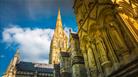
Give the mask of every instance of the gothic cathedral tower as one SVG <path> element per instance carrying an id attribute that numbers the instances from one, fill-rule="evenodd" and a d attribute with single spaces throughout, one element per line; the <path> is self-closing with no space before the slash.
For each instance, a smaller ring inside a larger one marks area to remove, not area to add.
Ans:
<path id="1" fill-rule="evenodd" d="M 59 8 L 58 13 L 56 24 L 56 28 L 55 28 L 53 37 L 51 41 L 50 51 L 49 58 L 49 63 L 52 64 L 59 64 L 59 53 L 62 52 L 66 52 L 67 48 L 67 45 L 68 39 L 62 27 L 62 22 L 60 13 L 60 9 Z"/>

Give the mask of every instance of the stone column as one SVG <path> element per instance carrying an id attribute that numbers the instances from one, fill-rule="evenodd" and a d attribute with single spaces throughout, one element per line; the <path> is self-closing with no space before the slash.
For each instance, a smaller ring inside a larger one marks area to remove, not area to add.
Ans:
<path id="1" fill-rule="evenodd" d="M 87 44 L 87 48 L 88 62 L 89 68 L 91 77 L 97 77 L 98 73 L 97 65 L 96 64 L 95 56 L 93 52 L 94 52 L 92 48 L 91 47 L 90 43 Z"/>
<path id="2" fill-rule="evenodd" d="M 105 75 L 106 75 L 110 74 L 111 70 L 110 71 L 111 67 L 110 69 L 111 65 L 111 64 L 107 56 L 109 56 L 107 54 L 108 50 L 107 52 L 106 47 L 104 43 L 102 38 L 101 37 L 101 32 L 99 31 L 97 31 L 95 37 L 97 50 L 99 54 L 101 65 L 103 67 Z"/>
<path id="3" fill-rule="evenodd" d="M 112 46 L 111 43 L 112 43 L 109 39 L 111 38 L 107 37 L 107 32 L 105 30 L 101 33 L 103 34 L 103 39 L 108 50 L 109 54 L 111 57 L 110 59 L 112 62 L 114 70 L 117 70 L 119 67 L 119 61 L 116 54 L 115 55 L 115 51 L 114 51 Z M 112 69 L 112 71 L 113 71 L 113 70 Z"/>
<path id="4" fill-rule="evenodd" d="M 90 77 L 91 77 L 90 74 L 89 66 L 88 61 L 87 51 L 85 49 L 81 49 L 84 59 L 85 66 L 87 71 L 87 76 Z"/>
<path id="5" fill-rule="evenodd" d="M 73 75 L 72 73 L 73 77 L 87 77 L 87 73 L 85 67 L 84 60 L 83 56 L 78 56 L 77 54 L 73 56 L 72 54 L 72 67 Z"/>

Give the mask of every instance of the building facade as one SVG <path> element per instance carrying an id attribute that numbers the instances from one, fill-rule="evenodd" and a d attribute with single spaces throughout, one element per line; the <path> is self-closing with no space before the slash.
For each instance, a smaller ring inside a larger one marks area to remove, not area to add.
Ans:
<path id="1" fill-rule="evenodd" d="M 18 52 L 17 52 L 11 61 L 4 75 L 2 76 L 5 77 L 54 77 L 53 70 L 54 72 L 54 68 L 53 65 L 49 64 L 39 63 L 34 63 L 30 62 L 20 61 L 20 57 Z"/>
<path id="2" fill-rule="evenodd" d="M 80 45 L 81 52 L 84 56 L 85 66 L 87 70 L 88 77 L 138 77 L 138 35 L 138 7 L 138 1 L 136 0 L 75 0 L 74 2 L 74 6 L 73 6 L 76 17 L 76 18 L 78 25 L 78 33 Z"/>
<path id="3" fill-rule="evenodd" d="M 68 38 L 67 37 L 62 27 L 62 22 L 60 13 L 60 9 L 59 8 L 58 13 L 56 24 L 56 29 L 55 27 L 53 38 L 52 38 L 50 47 L 49 62 L 51 64 L 59 64 L 59 55 L 61 51 L 65 52 L 67 49 Z"/>

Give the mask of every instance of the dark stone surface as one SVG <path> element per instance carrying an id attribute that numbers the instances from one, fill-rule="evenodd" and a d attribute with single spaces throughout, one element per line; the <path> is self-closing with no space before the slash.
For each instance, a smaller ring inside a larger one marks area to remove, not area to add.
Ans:
<path id="1" fill-rule="evenodd" d="M 112 72 L 108 77 L 137 77 L 138 75 L 138 58 L 136 59 L 121 67 L 117 70 Z"/>
<path id="2" fill-rule="evenodd" d="M 61 75 L 61 77 L 71 77 L 71 73 L 67 72 L 62 72 Z"/>

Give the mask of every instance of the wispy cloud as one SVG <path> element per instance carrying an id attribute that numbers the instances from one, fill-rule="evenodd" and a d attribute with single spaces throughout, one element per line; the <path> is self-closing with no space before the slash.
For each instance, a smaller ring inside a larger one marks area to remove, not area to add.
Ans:
<path id="1" fill-rule="evenodd" d="M 19 48 L 21 56 L 22 59 L 26 61 L 39 62 L 47 63 L 48 61 L 48 57 L 50 46 L 51 39 L 54 31 L 53 29 L 43 29 L 37 28 L 33 29 L 27 28 L 16 27 L 12 27 L 10 28 L 5 28 L 3 32 L 3 41 L 7 43 L 8 44 L 16 43 L 19 44 Z"/>

